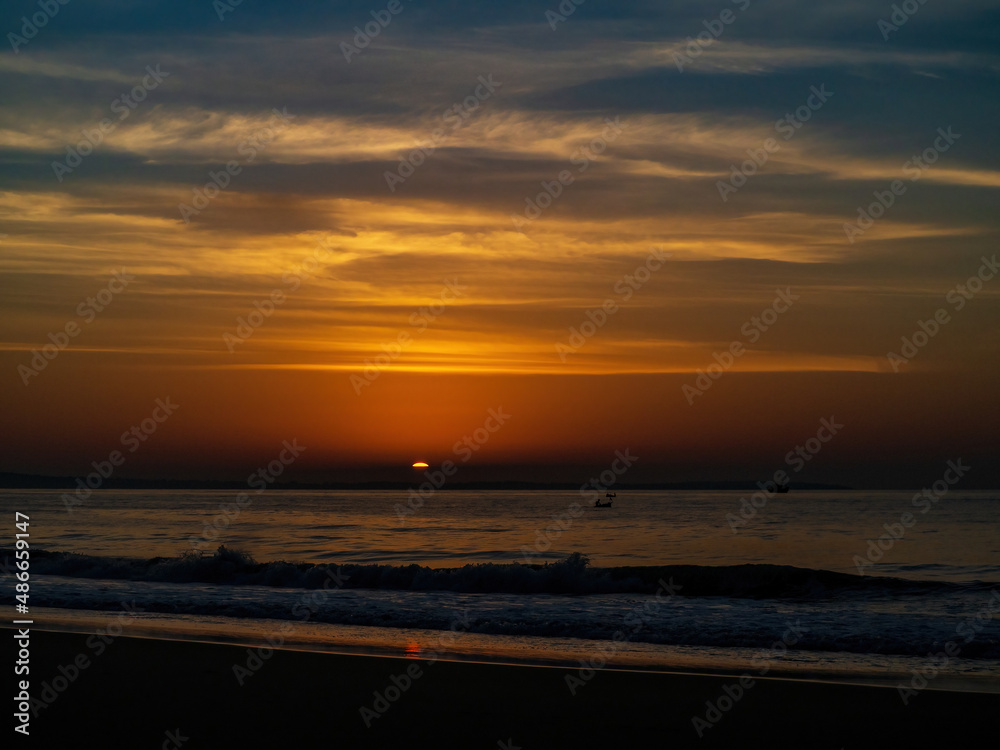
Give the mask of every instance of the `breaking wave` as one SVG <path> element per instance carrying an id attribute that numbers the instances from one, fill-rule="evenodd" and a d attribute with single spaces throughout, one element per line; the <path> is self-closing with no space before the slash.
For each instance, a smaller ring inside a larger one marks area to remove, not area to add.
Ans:
<path id="1" fill-rule="evenodd" d="M 978 585 L 857 575 L 781 565 L 751 564 L 720 566 L 691 565 L 590 567 L 586 557 L 577 552 L 560 562 L 543 564 L 485 563 L 438 569 L 417 565 L 296 563 L 283 561 L 257 562 L 246 552 L 221 546 L 212 555 L 191 552 L 175 558 L 104 557 L 57 551 L 32 550 L 31 573 L 91 579 L 139 581 L 169 583 L 202 583 L 312 589 L 327 586 L 333 577 L 342 588 L 411 591 L 444 591 L 469 593 L 542 594 L 603 594 L 620 593 L 653 594 L 668 584 L 675 586 L 675 593 L 685 597 L 716 596 L 759 599 L 780 598 L 831 598 L 839 596 L 913 594 L 975 589 Z M 0 550 L 8 567 L 14 563 L 12 550 Z"/>

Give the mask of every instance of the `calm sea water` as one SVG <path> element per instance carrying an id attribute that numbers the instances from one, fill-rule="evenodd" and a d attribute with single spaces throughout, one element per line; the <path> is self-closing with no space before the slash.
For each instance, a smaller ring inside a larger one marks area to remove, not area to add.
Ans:
<path id="1" fill-rule="evenodd" d="M 259 561 L 373 562 L 441 567 L 472 563 L 525 561 L 524 547 L 536 561 L 559 560 L 576 550 L 589 556 L 594 566 L 650 565 L 676 563 L 709 565 L 767 563 L 857 573 L 854 557 L 868 555 L 868 540 L 886 534 L 883 524 L 896 524 L 903 513 L 912 512 L 916 521 L 866 573 L 904 577 L 1000 581 L 1000 492 L 969 492 L 946 495 L 923 514 L 913 503 L 913 492 L 796 492 L 774 496 L 735 534 L 726 515 L 739 516 L 743 492 L 622 492 L 611 509 L 586 508 L 579 492 L 438 492 L 414 512 L 400 516 L 399 508 L 409 509 L 406 493 L 385 491 L 343 492 L 252 492 L 240 508 L 236 492 L 157 492 L 99 491 L 69 513 L 57 491 L 0 491 L 3 510 L 31 513 L 34 547 L 109 556 L 174 556 L 196 547 L 211 551 L 221 544 L 246 550 Z"/>
<path id="2" fill-rule="evenodd" d="M 619 492 L 613 509 L 588 508 L 578 492 L 438 492 L 413 509 L 402 491 L 251 493 L 240 507 L 237 492 L 99 491 L 68 513 L 59 491 L 0 491 L 0 505 L 11 520 L 15 511 L 30 514 L 33 556 L 32 611 L 40 625 L 88 631 L 129 606 L 128 626 L 135 634 L 258 642 L 279 631 L 285 647 L 412 654 L 446 631 L 461 633 L 443 650 L 454 657 L 572 665 L 598 651 L 619 667 L 737 671 L 767 663 L 775 672 L 900 681 L 952 640 L 961 652 L 935 673 L 933 687 L 1000 688 L 1000 495 L 990 492 L 951 492 L 932 504 L 914 504 L 912 492 L 800 491 L 773 497 L 734 533 L 731 520 L 740 516 L 741 492 Z M 629 566 L 667 566 L 663 580 L 654 572 L 632 581 Z M 414 564 L 437 569 L 477 566 L 436 576 L 409 567 Z M 560 564 L 574 551 L 589 557 L 590 566 Z M 247 554 L 223 559 L 212 554 L 221 545 Z M 4 602 L 12 602 L 12 577 L 3 575 Z M 794 566 L 806 583 L 788 573 L 759 565 Z M 828 571 L 865 577 L 847 580 L 807 571 Z M 680 588 L 657 596 L 657 579 Z M 336 570 L 350 571 L 350 584 L 334 578 Z M 321 567 L 280 565 L 275 562 L 312 563 Z M 595 579 L 593 568 L 611 569 Z M 737 566 L 720 575 L 716 566 Z M 539 572 L 527 564 L 550 564 Z"/>

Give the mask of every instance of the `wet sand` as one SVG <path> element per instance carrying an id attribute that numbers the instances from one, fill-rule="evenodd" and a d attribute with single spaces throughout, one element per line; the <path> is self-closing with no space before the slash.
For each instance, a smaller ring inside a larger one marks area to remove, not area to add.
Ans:
<path id="1" fill-rule="evenodd" d="M 247 647 L 120 637 L 97 657 L 83 635 L 32 631 L 32 697 L 42 697 L 44 681 L 52 685 L 62 666 L 68 674 L 78 653 L 89 656 L 89 663 L 31 723 L 31 742 L 16 734 L 17 746 L 70 748 L 82 742 L 102 748 L 406 748 L 727 748 L 770 748 L 953 747 L 974 736 L 993 736 L 1000 696 L 925 690 L 904 705 L 896 689 L 758 679 L 739 696 L 737 678 L 600 671 L 571 694 L 566 682 L 567 669 L 461 663 L 279 651 L 237 677 L 233 665 L 248 669 Z M 691 717 L 706 718 L 707 702 L 719 705 L 725 709 L 699 736 Z M 376 704 L 375 692 L 386 696 L 393 701 Z"/>

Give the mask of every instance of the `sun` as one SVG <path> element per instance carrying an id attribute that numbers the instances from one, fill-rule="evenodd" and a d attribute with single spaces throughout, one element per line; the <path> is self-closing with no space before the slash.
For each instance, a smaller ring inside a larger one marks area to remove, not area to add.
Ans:
<path id="1" fill-rule="evenodd" d="M 429 464 L 423 461 L 419 461 L 412 464 L 413 469 L 414 468 L 428 468 Z"/>

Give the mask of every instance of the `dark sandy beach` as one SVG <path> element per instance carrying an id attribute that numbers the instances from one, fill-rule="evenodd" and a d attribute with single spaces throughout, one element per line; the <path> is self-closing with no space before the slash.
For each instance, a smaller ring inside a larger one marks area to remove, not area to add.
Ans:
<path id="1" fill-rule="evenodd" d="M 904 706 L 895 689 L 758 679 L 700 738 L 692 724 L 692 716 L 706 716 L 706 701 L 716 702 L 735 678 L 600 671 L 572 696 L 565 683 L 566 669 L 453 663 L 278 651 L 239 685 L 232 666 L 247 663 L 246 647 L 120 637 L 86 666 L 32 722 L 30 743 L 16 733 L 17 746 L 72 747 L 82 742 L 101 748 L 263 748 L 298 747 L 391 748 L 608 748 L 743 747 L 832 748 L 890 747 L 931 748 L 961 746 L 963 737 L 988 737 L 995 729 L 1000 696 L 925 690 Z M 81 653 L 94 656 L 83 635 L 33 631 L 31 672 L 33 698 Z M 403 693 L 366 726 L 360 711 L 394 684 L 406 685 L 406 670 L 416 676 Z"/>

